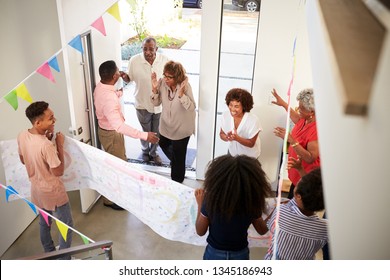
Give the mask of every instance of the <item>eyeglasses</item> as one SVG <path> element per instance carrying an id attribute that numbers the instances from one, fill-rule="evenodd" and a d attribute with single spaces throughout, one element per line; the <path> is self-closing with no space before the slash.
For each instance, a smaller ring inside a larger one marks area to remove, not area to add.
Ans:
<path id="1" fill-rule="evenodd" d="M 174 79 L 174 76 L 170 76 L 165 74 L 163 74 L 164 78 L 172 80 L 170 79 Z"/>

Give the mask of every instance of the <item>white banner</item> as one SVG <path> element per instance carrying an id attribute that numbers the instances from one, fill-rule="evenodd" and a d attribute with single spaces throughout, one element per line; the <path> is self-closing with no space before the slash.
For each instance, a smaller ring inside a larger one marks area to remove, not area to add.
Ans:
<path id="1" fill-rule="evenodd" d="M 130 212 L 164 238 L 175 241 L 179 241 L 195 245 L 205 246 L 207 234 L 201 237 L 196 234 L 195 225 L 197 206 L 193 189 L 163 176 L 142 170 L 139 166 L 122 160 L 103 151 L 70 138 L 66 137 L 64 149 L 65 157 L 65 172 L 62 178 L 67 191 L 76 190 L 87 188 L 93 189 Z M 3 164 L 8 185 L 13 187 L 21 197 L 30 198 L 30 184 L 25 167 L 19 160 L 16 140 L 0 141 Z M 268 247 L 270 240 L 269 234 L 260 236 L 251 225 L 248 232 L 249 247 Z M 274 205 L 275 199 L 269 199 L 269 204 Z M 9 200 L 19 198 L 12 195 Z"/>

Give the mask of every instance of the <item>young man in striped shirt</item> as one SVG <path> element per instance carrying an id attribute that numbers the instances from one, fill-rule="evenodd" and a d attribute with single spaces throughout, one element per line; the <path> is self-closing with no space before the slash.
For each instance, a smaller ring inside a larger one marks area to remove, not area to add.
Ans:
<path id="1" fill-rule="evenodd" d="M 273 211 L 271 216 L 267 223 L 267 226 L 273 235 L 271 244 L 264 259 L 297 260 L 310 260 L 315 259 L 315 254 L 328 242 L 327 220 L 318 217 L 315 212 L 320 211 L 324 209 L 324 205 L 321 172 L 319 167 L 302 177 L 294 191 L 294 198 L 287 203 L 280 206 L 279 225 L 279 231 L 277 237 L 275 234 L 275 222 L 277 211 Z M 275 245 L 275 236 L 277 240 Z"/>

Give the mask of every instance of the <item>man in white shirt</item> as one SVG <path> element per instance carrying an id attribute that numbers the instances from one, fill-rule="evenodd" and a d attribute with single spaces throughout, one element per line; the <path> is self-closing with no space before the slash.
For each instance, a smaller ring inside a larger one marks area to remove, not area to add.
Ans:
<path id="1" fill-rule="evenodd" d="M 156 53 L 158 49 L 155 38 L 148 37 L 143 40 L 142 47 L 143 51 L 144 52 L 134 56 L 130 59 L 128 67 L 128 73 L 121 72 L 122 79 L 126 82 L 134 81 L 136 85 L 134 94 L 135 96 L 135 105 L 138 119 L 144 132 L 153 132 L 158 133 L 159 123 L 162 108 L 161 105 L 156 107 L 151 103 L 150 98 L 152 92 L 151 75 L 155 71 L 158 80 L 162 77 L 164 65 L 170 60 L 166 56 L 160 53 Z M 149 143 L 141 139 L 142 157 L 143 161 L 148 162 L 152 159 L 157 165 L 161 165 L 162 162 L 160 157 L 157 153 L 158 144 Z"/>

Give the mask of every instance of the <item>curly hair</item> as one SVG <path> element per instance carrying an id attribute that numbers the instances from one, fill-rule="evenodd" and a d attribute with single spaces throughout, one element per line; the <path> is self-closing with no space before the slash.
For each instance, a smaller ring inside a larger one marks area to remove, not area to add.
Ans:
<path id="1" fill-rule="evenodd" d="M 321 173 L 321 168 L 316 168 L 301 178 L 296 188 L 296 194 L 301 195 L 302 202 L 305 210 L 312 211 L 320 211 L 325 208 L 323 194 L 322 178 Z"/>
<path id="2" fill-rule="evenodd" d="M 176 83 L 180 84 L 181 83 L 187 78 L 185 69 L 184 68 L 181 63 L 177 62 L 175 62 L 171 60 L 172 61 L 169 61 L 165 64 L 163 72 L 164 74 L 167 73 L 171 74 L 174 78 L 176 82 Z"/>
<path id="3" fill-rule="evenodd" d="M 245 155 L 239 155 L 234 157 L 230 155 L 223 155 L 212 160 L 209 165 L 205 175 L 204 188 L 205 192 L 204 197 L 205 208 L 211 221 L 216 217 L 229 221 L 234 215 L 258 218 L 266 209 L 266 197 L 270 196 L 271 192 L 271 187 L 268 181 L 265 173 L 262 169 L 260 162 L 256 159 Z"/>
<path id="4" fill-rule="evenodd" d="M 240 102 L 243 108 L 243 112 L 249 112 L 253 108 L 253 104 L 254 104 L 252 95 L 246 90 L 241 88 L 234 88 L 229 90 L 225 98 L 226 104 L 228 107 L 231 101 L 235 101 Z"/>
<path id="5" fill-rule="evenodd" d="M 40 117 L 44 115 L 44 112 L 48 109 L 49 105 L 47 102 L 42 101 L 39 101 L 32 103 L 26 108 L 25 113 L 26 117 L 29 119 L 32 124 Z"/>
<path id="6" fill-rule="evenodd" d="M 314 95 L 313 90 L 312 88 L 309 88 L 301 90 L 297 96 L 297 101 L 300 101 L 305 109 L 309 111 L 315 112 L 314 99 Z"/>

